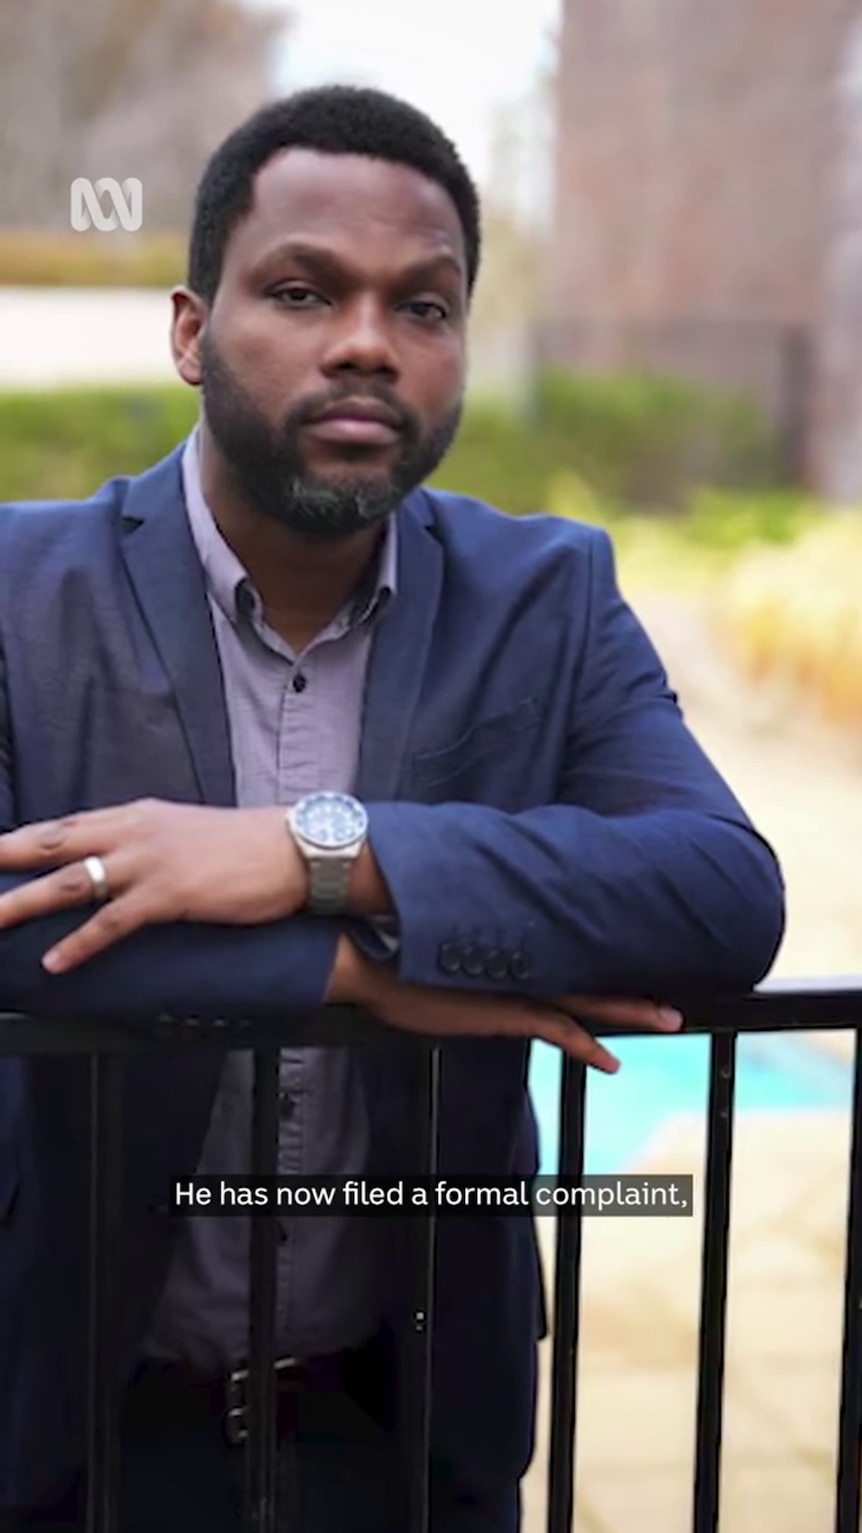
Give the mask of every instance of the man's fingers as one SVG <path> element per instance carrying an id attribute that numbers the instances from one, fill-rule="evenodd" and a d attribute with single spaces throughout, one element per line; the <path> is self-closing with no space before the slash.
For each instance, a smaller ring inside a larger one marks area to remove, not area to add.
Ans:
<path id="1" fill-rule="evenodd" d="M 109 809 L 83 812 L 58 819 L 30 824 L 0 835 L 0 870 L 25 871 L 71 863 L 88 855 L 103 853 L 114 848 L 118 831 L 128 814 L 129 805 Z"/>
<path id="2" fill-rule="evenodd" d="M 42 965 L 51 973 L 67 972 L 92 958 L 148 923 L 150 907 L 137 895 L 130 893 L 124 897 L 109 901 L 88 921 L 69 935 L 43 956 Z"/>
<path id="3" fill-rule="evenodd" d="M 620 1069 L 620 1061 L 566 1013 L 543 1006 L 528 1006 L 512 1012 L 513 1022 L 512 1030 L 520 1035 L 541 1040 L 559 1049 L 579 1062 L 609 1074 L 615 1074 Z"/>
<path id="4" fill-rule="evenodd" d="M 0 895 L 0 929 L 50 914 L 55 911 L 93 904 L 98 896 L 89 872 L 82 861 L 58 868 L 53 872 Z M 130 868 L 121 854 L 103 861 L 110 894 L 117 897 L 129 884 Z"/>
<path id="5" fill-rule="evenodd" d="M 619 1071 L 621 1061 L 578 1022 L 580 1018 L 663 1031 L 679 1029 L 681 1018 L 660 1018 L 661 1009 L 651 1002 L 625 999 L 566 996 L 550 1003 L 511 998 L 471 997 L 464 994 L 403 987 L 394 981 L 391 994 L 378 995 L 372 1010 L 390 1025 L 439 1036 L 516 1037 L 540 1039 L 574 1059 L 610 1075 Z M 402 994 L 411 994 L 410 1024 L 403 1020 L 408 1011 L 396 1003 Z"/>
<path id="6" fill-rule="evenodd" d="M 554 998 L 553 1004 L 573 1017 L 614 1026 L 639 1028 L 664 1032 L 674 1032 L 679 1030 L 683 1022 L 681 1014 L 673 1008 L 634 998 L 612 998 L 581 996 L 563 996 Z"/>
<path id="7" fill-rule="evenodd" d="M 600 1043 L 567 1017 L 549 1013 L 538 1021 L 532 1030 L 533 1036 L 560 1049 L 575 1060 L 609 1074 L 617 1073 L 621 1062 Z"/>
<path id="8" fill-rule="evenodd" d="M 43 916 L 57 909 L 77 907 L 92 902 L 94 897 L 93 883 L 82 863 L 76 863 L 23 885 L 0 896 L 0 928 Z"/>

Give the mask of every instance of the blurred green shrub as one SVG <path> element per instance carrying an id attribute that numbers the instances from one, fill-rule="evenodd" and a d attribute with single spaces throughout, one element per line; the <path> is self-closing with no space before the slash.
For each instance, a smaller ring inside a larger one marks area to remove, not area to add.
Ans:
<path id="1" fill-rule="evenodd" d="M 534 394 L 534 419 L 554 462 L 578 473 L 599 496 L 627 506 L 664 513 L 685 507 L 693 486 L 759 489 L 779 483 L 780 467 L 774 430 L 751 401 L 735 394 L 653 375 L 581 377 L 550 370 L 537 379 Z"/>
<path id="2" fill-rule="evenodd" d="M 736 494 L 732 492 L 702 491 L 694 494 L 684 514 L 662 517 L 623 508 L 597 498 L 582 479 L 565 469 L 552 479 L 547 506 L 552 515 L 605 526 L 613 537 L 618 563 L 627 586 L 698 591 L 700 600 L 709 589 L 718 601 L 740 565 L 759 554 L 793 553 L 802 541 L 825 522 L 824 506 L 806 497 L 789 493 Z"/>
<path id="3" fill-rule="evenodd" d="M 548 510 L 560 483 L 577 484 L 605 518 L 612 510 L 683 515 L 700 488 L 690 520 L 703 537 L 738 541 L 748 529 L 781 528 L 790 514 L 770 472 L 766 433 L 734 401 L 696 396 L 693 402 L 678 385 L 649 380 L 561 379 L 553 376 L 540 381 L 537 409 L 530 419 L 499 404 L 469 401 L 458 438 L 430 483 L 483 499 L 514 516 Z M 190 428 L 197 411 L 197 395 L 180 384 L 0 393 L 0 499 L 87 495 L 112 475 L 138 472 L 170 451 Z M 746 509 L 722 503 L 721 495 L 741 484 L 751 497 Z"/>
<path id="4" fill-rule="evenodd" d="M 0 499 L 80 498 L 92 494 L 104 481 L 114 476 L 139 472 L 166 455 L 191 428 L 197 413 L 197 395 L 182 385 L 133 389 L 100 388 L 64 389 L 47 392 L 0 392 Z"/>
<path id="5" fill-rule="evenodd" d="M 694 543 L 706 548 L 733 553 L 754 544 L 786 546 L 793 544 L 812 527 L 823 520 L 823 505 L 801 493 L 765 490 L 760 493 L 729 493 L 706 489 L 694 493 L 684 523 L 685 534 Z"/>
<path id="6" fill-rule="evenodd" d="M 478 403 L 467 406 L 458 436 L 442 465 L 429 481 L 432 485 L 482 499 L 511 514 L 524 515 L 546 510 L 548 489 L 555 465 L 549 458 L 542 433 L 501 405 Z"/>

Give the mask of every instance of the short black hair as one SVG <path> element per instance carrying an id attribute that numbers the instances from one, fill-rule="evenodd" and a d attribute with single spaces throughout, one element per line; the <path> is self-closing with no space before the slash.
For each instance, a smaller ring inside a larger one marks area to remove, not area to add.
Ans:
<path id="1" fill-rule="evenodd" d="M 255 176 L 274 154 L 289 148 L 306 148 L 332 154 L 356 154 L 409 166 L 439 184 L 450 196 L 462 223 L 467 256 L 468 293 L 472 293 L 479 267 L 481 239 L 481 220 L 478 192 L 454 145 L 431 119 L 413 105 L 374 88 L 345 85 L 329 85 L 300 91 L 265 105 L 230 134 L 213 153 L 204 170 L 197 189 L 188 260 L 188 286 L 211 304 L 218 289 L 226 246 L 236 225 L 252 206 Z"/>

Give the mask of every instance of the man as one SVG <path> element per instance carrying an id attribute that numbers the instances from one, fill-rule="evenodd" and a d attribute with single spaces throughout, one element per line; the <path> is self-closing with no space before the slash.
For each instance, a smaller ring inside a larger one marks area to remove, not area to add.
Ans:
<path id="1" fill-rule="evenodd" d="M 443 1036 L 440 1173 L 532 1175 L 537 1167 L 536 1128 L 526 1088 L 529 1039 L 542 1038 L 601 1070 L 617 1064 L 582 1021 L 675 1030 L 672 996 L 748 990 L 770 967 L 783 933 L 783 887 L 776 859 L 687 730 L 653 647 L 619 594 L 605 533 L 541 516 L 516 521 L 476 501 L 422 488 L 455 436 L 463 402 L 468 312 L 480 257 L 477 195 L 453 147 L 420 112 L 374 91 L 330 87 L 268 106 L 218 148 L 202 178 L 194 213 L 187 284 L 173 294 L 172 350 L 180 377 L 203 396 L 193 436 L 140 477 L 113 479 L 86 502 L 8 506 L 0 524 L 0 629 L 3 665 L 0 1004 L 52 1014 L 308 1017 L 330 1001 L 359 1003 L 391 1027 Z M 233 1217 L 170 1220 L 165 1206 L 174 1177 L 248 1166 L 249 1058 L 178 1050 L 129 1062 L 125 1102 L 121 1293 L 123 1533 L 227 1533 L 238 1528 L 243 1456 L 223 1419 L 226 1379 L 247 1357 L 246 1223 Z M 10 1528 L 81 1527 L 87 1078 L 73 1060 L 0 1064 L 0 1499 Z M 292 1435 L 281 1403 L 282 1524 L 309 1533 L 404 1533 L 397 1437 L 407 1278 L 398 1232 L 372 1218 L 285 1221 L 279 1251 L 278 1345 L 294 1410 L 311 1425 Z M 532 1455 L 536 1346 L 544 1326 L 540 1265 L 530 1217 L 443 1219 L 439 1232 L 432 1441 L 433 1533 L 512 1533 L 519 1525 L 519 1483 Z M 403 1048 L 284 1051 L 280 1171 L 345 1175 L 409 1167 L 416 1106 Z"/>

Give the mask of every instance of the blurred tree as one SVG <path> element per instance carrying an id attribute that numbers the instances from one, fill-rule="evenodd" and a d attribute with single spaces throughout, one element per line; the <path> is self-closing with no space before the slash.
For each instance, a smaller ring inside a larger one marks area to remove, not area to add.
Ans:
<path id="1" fill-rule="evenodd" d="M 550 206 L 549 183 L 551 152 L 553 61 L 551 57 L 520 97 L 502 103 L 494 117 L 488 173 L 483 188 L 483 258 L 471 318 L 471 376 L 476 392 L 489 392 L 513 402 L 529 401 L 533 363 L 533 330 L 541 310 Z"/>
<path id="2" fill-rule="evenodd" d="M 273 95 L 272 52 L 290 17 L 286 11 L 252 12 L 234 0 L 9 0 L 0 0 L 0 150 L 4 167 L 0 185 L 0 226 L 69 229 L 69 185 L 76 176 L 140 177 L 144 187 L 145 230 L 186 229 L 195 182 L 212 148 L 236 123 Z"/>
<path id="3" fill-rule="evenodd" d="M 485 331 L 533 320 L 539 311 L 545 247 L 542 233 L 521 222 L 510 209 L 485 199 L 483 215 L 483 244 L 482 263 L 473 306 L 472 321 L 474 330 Z"/>
<path id="4" fill-rule="evenodd" d="M 555 123 L 555 95 L 558 45 L 555 33 L 548 33 L 544 40 L 543 56 L 534 77 L 520 95 L 501 104 L 494 115 L 491 139 L 490 173 L 485 191 L 487 199 L 496 209 L 508 212 L 518 224 L 534 233 L 547 231 L 551 223 L 552 199 L 553 139 Z"/>

